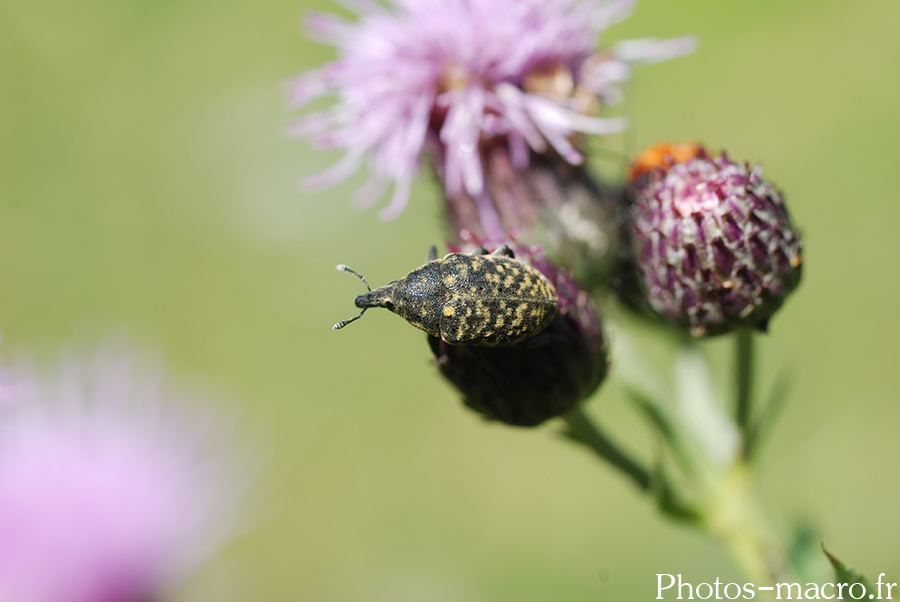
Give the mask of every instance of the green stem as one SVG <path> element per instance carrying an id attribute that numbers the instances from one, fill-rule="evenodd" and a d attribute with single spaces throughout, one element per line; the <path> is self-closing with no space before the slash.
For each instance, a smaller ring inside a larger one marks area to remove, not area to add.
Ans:
<path id="1" fill-rule="evenodd" d="M 569 438 L 590 448 L 594 453 L 620 471 L 642 490 L 649 491 L 651 486 L 651 478 L 649 472 L 617 447 L 589 418 L 579 406 L 562 416 L 568 428 L 566 434 Z"/>
<path id="2" fill-rule="evenodd" d="M 751 421 L 752 390 L 754 367 L 754 334 L 752 330 L 745 328 L 739 330 L 736 334 L 736 352 L 735 365 L 736 387 L 736 421 L 742 435 L 745 449 L 749 447 L 747 443 L 751 437 L 753 428 Z"/>
<path id="3" fill-rule="evenodd" d="M 791 581 L 790 572 L 779 542 L 752 490 L 752 476 L 746 465 L 739 463 L 723 478 L 705 510 L 704 525 L 707 531 L 722 542 L 742 571 L 758 585 L 774 585 L 778 582 Z"/>

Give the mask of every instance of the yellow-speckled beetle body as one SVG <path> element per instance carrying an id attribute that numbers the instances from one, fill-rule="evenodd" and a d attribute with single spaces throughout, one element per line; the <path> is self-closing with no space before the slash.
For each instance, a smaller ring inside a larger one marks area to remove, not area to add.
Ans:
<path id="1" fill-rule="evenodd" d="M 545 276 L 535 269 L 515 259 L 512 250 L 504 245 L 491 255 L 481 248 L 472 254 L 451 253 L 440 259 L 436 258 L 436 249 L 432 247 L 428 262 L 412 271 L 406 277 L 356 297 L 356 306 L 363 309 L 358 316 L 333 325 L 337 330 L 359 318 L 369 307 L 383 307 L 400 316 L 414 326 L 451 344 L 490 346 L 514 345 L 539 333 L 548 325 L 556 313 L 558 300 L 556 289 Z M 358 276 L 369 287 L 364 278 L 343 264 L 338 269 Z"/>

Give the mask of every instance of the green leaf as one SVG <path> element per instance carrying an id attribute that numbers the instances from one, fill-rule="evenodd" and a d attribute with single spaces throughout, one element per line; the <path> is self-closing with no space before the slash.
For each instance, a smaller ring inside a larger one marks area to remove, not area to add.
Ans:
<path id="1" fill-rule="evenodd" d="M 865 589 L 864 599 L 872 599 L 876 597 L 875 590 L 871 582 L 855 570 L 847 566 L 830 553 L 825 547 L 823 541 L 822 546 L 822 550 L 827 557 L 835 571 L 835 575 L 836 583 L 844 583 L 850 585 L 857 583 L 862 584 Z"/>
<path id="2" fill-rule="evenodd" d="M 655 432 L 668 444 L 677 444 L 678 440 L 676 430 L 671 418 L 665 410 L 662 404 L 646 395 L 645 393 L 635 388 L 627 387 L 626 392 L 628 400 L 632 402 L 635 407 L 651 424 Z"/>
<path id="3" fill-rule="evenodd" d="M 773 427 L 777 417 L 784 406 L 795 378 L 794 370 L 789 366 L 785 366 L 779 374 L 770 394 L 767 402 L 749 434 L 748 438 L 745 444 L 745 455 L 750 459 L 759 448 L 761 441 Z"/>
<path id="4" fill-rule="evenodd" d="M 696 507 L 682 498 L 672 485 L 666 473 L 661 458 L 654 466 L 651 480 L 658 507 L 661 512 L 674 519 L 699 526 L 703 520 L 703 513 Z"/>

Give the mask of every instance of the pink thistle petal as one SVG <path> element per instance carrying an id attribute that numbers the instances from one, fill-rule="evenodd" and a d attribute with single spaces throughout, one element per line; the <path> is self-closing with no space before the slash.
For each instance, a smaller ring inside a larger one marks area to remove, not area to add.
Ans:
<path id="1" fill-rule="evenodd" d="M 371 176 L 364 185 L 357 190 L 354 194 L 354 205 L 360 209 L 367 209 L 373 207 L 384 194 L 389 184 L 389 180 L 379 177 Z"/>
<path id="2" fill-rule="evenodd" d="M 527 115 L 524 105 L 524 92 L 508 84 L 503 84 L 497 88 L 498 97 L 504 102 L 506 118 L 511 122 L 512 130 L 524 138 L 535 152 L 542 153 L 546 151 L 547 147 L 546 142 Z"/>
<path id="3" fill-rule="evenodd" d="M 624 131 L 628 125 L 627 119 L 623 118 L 603 118 L 588 116 L 572 112 L 566 115 L 567 121 L 571 130 L 579 132 L 600 135 L 607 135 Z"/>
<path id="4" fill-rule="evenodd" d="M 405 208 L 408 202 L 411 186 L 411 178 L 395 181 L 395 189 L 394 194 L 388 206 L 380 212 L 379 216 L 383 220 L 388 221 L 396 218 Z"/>
<path id="5" fill-rule="evenodd" d="M 466 143 L 459 146 L 457 152 L 460 156 L 461 162 L 463 169 L 463 179 L 466 191 L 471 195 L 481 194 L 483 192 L 484 176 L 482 169 L 482 162 L 474 143 Z"/>
<path id="6" fill-rule="evenodd" d="M 337 45 L 353 43 L 357 34 L 355 25 L 332 14 L 317 12 L 312 12 L 305 18 L 305 23 L 310 32 L 310 37 L 314 40 L 329 44 Z"/>
<path id="7" fill-rule="evenodd" d="M 408 133 L 404 146 L 404 151 L 406 156 L 417 154 L 424 144 L 427 133 L 428 124 L 428 120 L 433 102 L 433 97 L 427 95 L 423 95 L 417 100 L 412 109 L 409 122 Z"/>
<path id="8" fill-rule="evenodd" d="M 88 360 L 70 359 L 52 374 L 30 383 L 29 394 L 12 407 L 0 407 L 0 599 L 27 602 L 130 602 L 154 598 L 198 562 L 217 543 L 238 495 L 246 483 L 228 449 L 228 433 L 215 417 L 187 410 L 182 398 L 163 385 L 159 372 L 137 362 L 122 349 L 107 348 Z"/>
<path id="9" fill-rule="evenodd" d="M 318 71 L 314 71 L 293 79 L 288 85 L 290 91 L 287 96 L 286 101 L 287 106 L 292 109 L 298 109 L 304 106 L 313 99 L 328 93 L 328 88 L 323 80 L 322 73 Z"/>
<path id="10" fill-rule="evenodd" d="M 509 148 L 511 164 L 516 168 L 521 170 L 527 167 L 529 159 L 528 145 L 526 140 L 516 132 L 512 132 L 509 136 L 509 141 L 508 148 Z"/>
<path id="11" fill-rule="evenodd" d="M 506 237 L 506 233 L 499 216 L 494 205 L 493 200 L 487 192 L 488 191 L 484 191 L 476 197 L 476 203 L 478 210 L 480 221 L 484 230 L 486 238 L 493 240 L 504 240 Z"/>
<path id="12" fill-rule="evenodd" d="M 525 95 L 525 105 L 538 129 L 558 153 L 568 162 L 574 165 L 578 165 L 583 161 L 583 157 L 574 148 L 566 138 L 566 134 L 570 133 L 566 116 L 556 103 L 535 95 Z"/>
<path id="13" fill-rule="evenodd" d="M 590 16 L 592 27 L 596 30 L 602 31 L 624 20 L 631 15 L 638 0 L 617 0 L 597 7 Z"/>
<path id="14" fill-rule="evenodd" d="M 323 111 L 314 113 L 295 119 L 289 122 L 285 129 L 286 135 L 293 137 L 309 137 L 327 131 L 331 125 L 332 119 L 328 118 L 333 111 Z"/>
<path id="15" fill-rule="evenodd" d="M 356 170 L 361 162 L 360 157 L 360 153 L 355 151 L 350 151 L 336 164 L 327 170 L 316 175 L 306 178 L 302 182 L 303 188 L 309 191 L 317 190 L 331 186 L 347 177 Z"/>
<path id="16" fill-rule="evenodd" d="M 614 53 L 616 57 L 634 66 L 654 63 L 689 54 L 695 51 L 699 44 L 697 38 L 693 36 L 684 36 L 679 38 L 664 40 L 652 38 L 630 40 L 617 43 L 614 48 Z"/>
<path id="17" fill-rule="evenodd" d="M 440 174 L 444 183 L 446 193 L 449 198 L 455 198 L 461 194 L 463 190 L 463 181 L 461 159 L 457 152 L 447 151 L 445 155 L 443 174 Z"/>
<path id="18" fill-rule="evenodd" d="M 437 165 L 447 194 L 480 195 L 485 183 L 484 144 L 502 143 L 516 149 L 516 165 L 522 162 L 523 140 L 533 153 L 541 154 L 552 148 L 575 165 L 584 160 L 568 139 L 577 133 L 601 135 L 621 129 L 623 122 L 578 113 L 572 90 L 593 92 L 606 102 L 617 99 L 632 65 L 684 54 L 693 46 L 683 40 L 616 45 L 613 54 L 597 54 L 596 41 L 606 28 L 628 16 L 634 5 L 634 0 L 446 0 L 437 3 L 417 0 L 344 0 L 344 5 L 360 13 L 356 22 L 316 13 L 306 20 L 314 38 L 336 46 L 340 58 L 308 77 L 295 80 L 288 102 L 295 107 L 327 93 L 338 97 L 334 114 L 320 113 L 308 121 L 295 122 L 289 129 L 292 135 L 310 136 L 321 146 L 346 148 L 348 158 L 312 181 L 322 186 L 337 182 L 365 162 L 373 174 L 396 181 L 402 191 L 405 180 L 414 177 L 426 152 Z M 540 89 L 555 85 L 553 73 L 570 74 L 570 90 L 543 90 L 538 102 L 529 81 Z M 396 197 L 382 214 L 394 215 L 401 204 Z"/>

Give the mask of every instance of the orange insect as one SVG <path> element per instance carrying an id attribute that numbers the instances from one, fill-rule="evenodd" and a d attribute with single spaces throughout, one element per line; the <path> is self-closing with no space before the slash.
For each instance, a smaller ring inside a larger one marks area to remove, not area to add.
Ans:
<path id="1" fill-rule="evenodd" d="M 661 143 L 650 147 L 642 152 L 632 163 L 629 175 L 629 181 L 633 183 L 644 174 L 659 168 L 666 170 L 675 164 L 684 163 L 692 159 L 707 156 L 706 150 L 699 144 L 688 142 L 680 143 Z"/>

